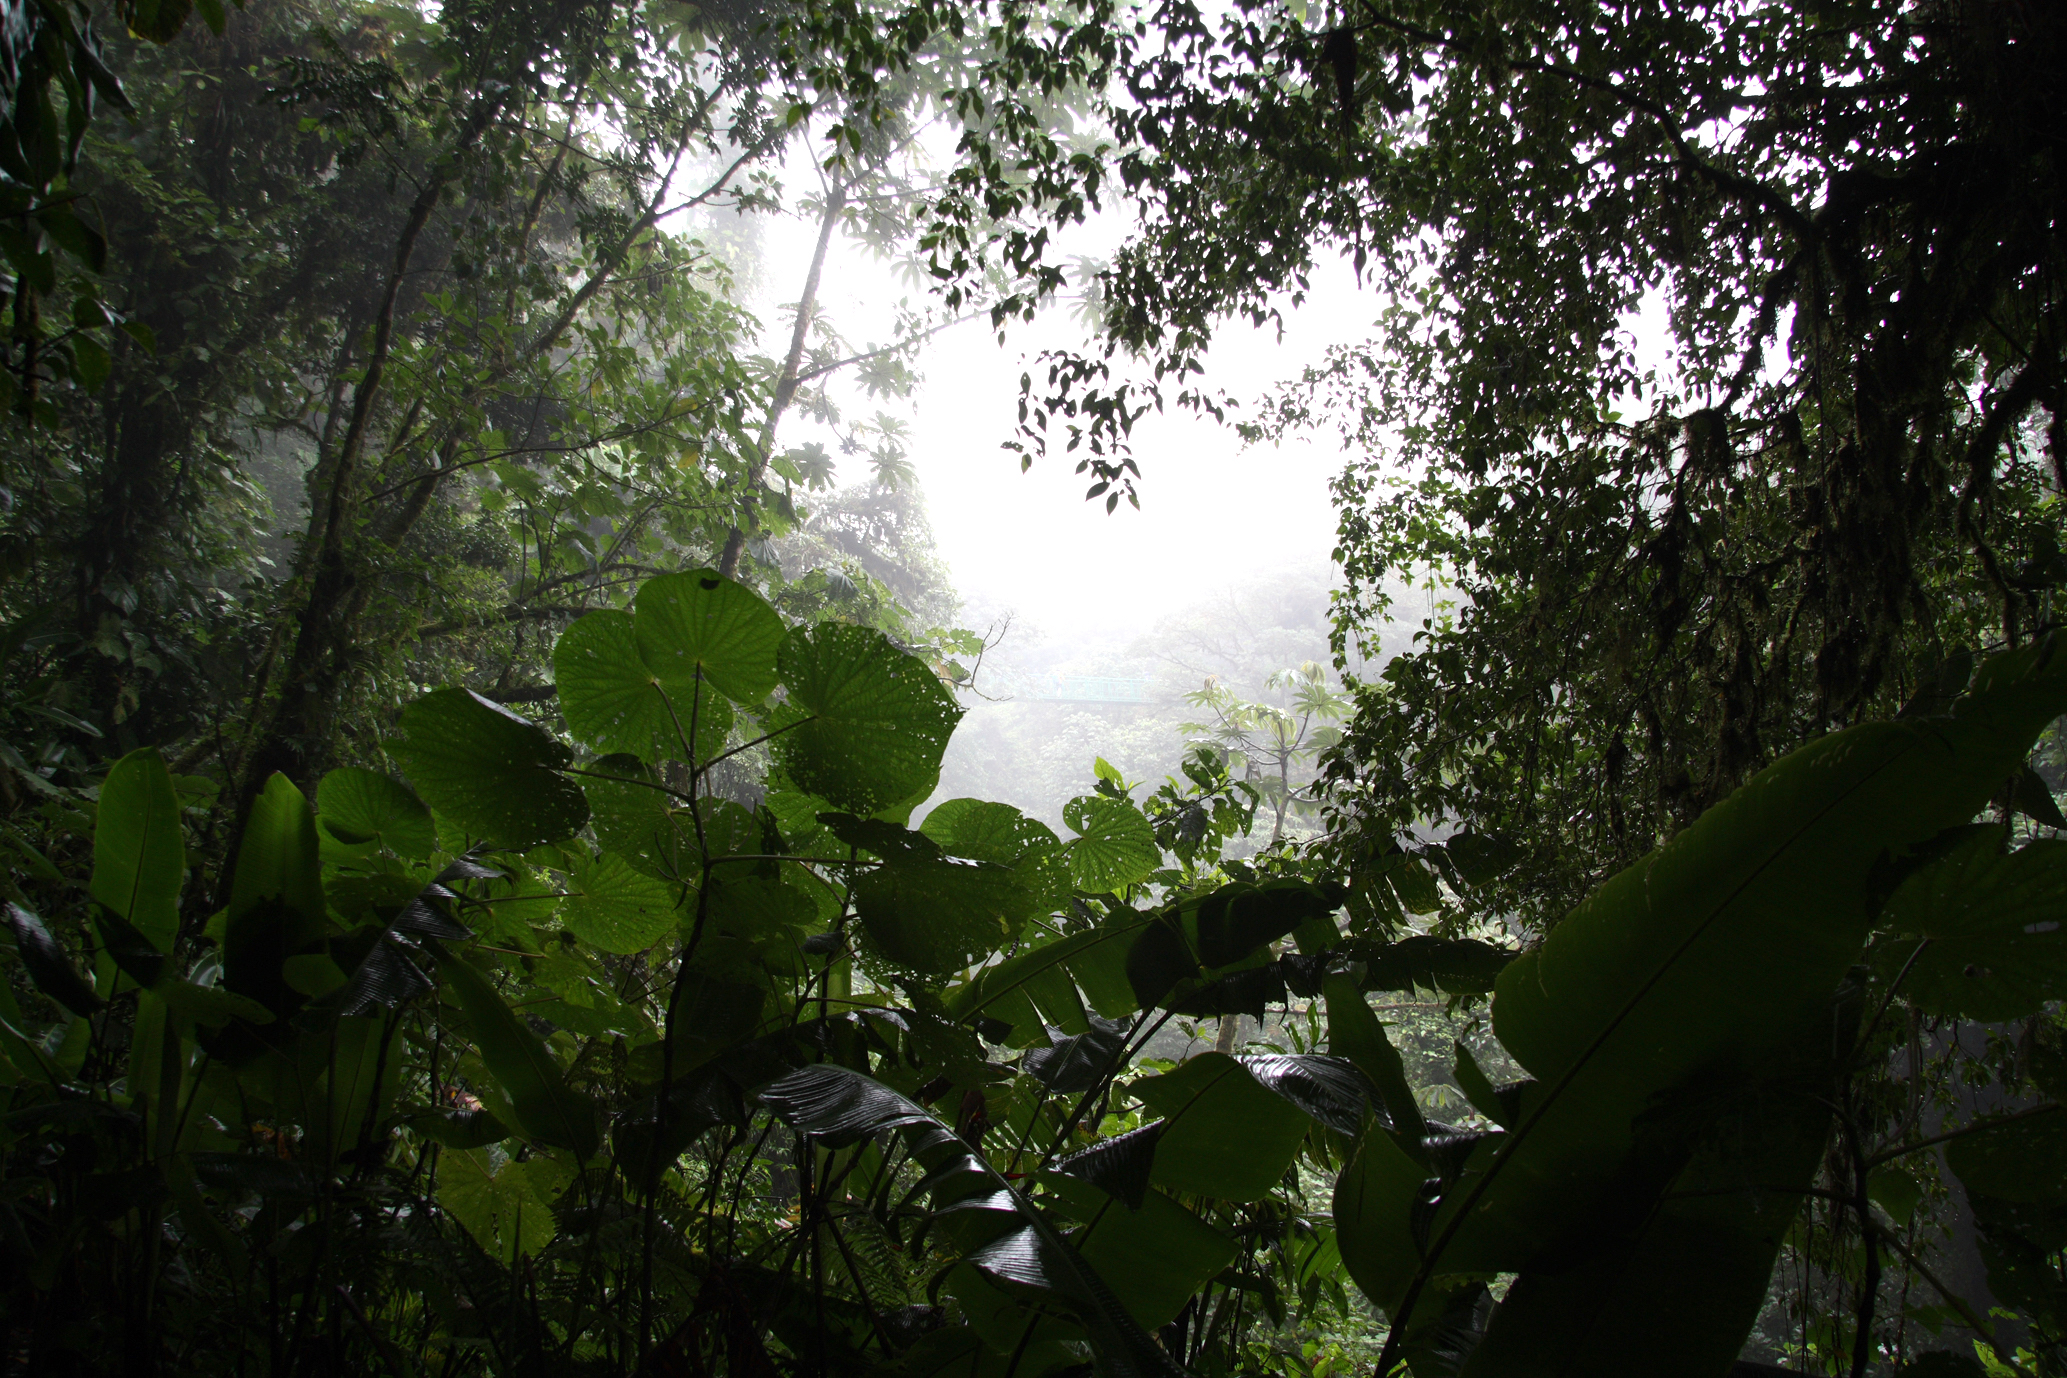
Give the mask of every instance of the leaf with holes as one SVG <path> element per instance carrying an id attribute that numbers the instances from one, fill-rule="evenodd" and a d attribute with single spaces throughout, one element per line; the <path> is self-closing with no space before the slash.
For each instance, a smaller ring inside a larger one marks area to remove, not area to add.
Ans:
<path id="1" fill-rule="evenodd" d="M 789 697 L 770 725 L 779 733 L 771 743 L 778 763 L 798 786 L 849 813 L 868 816 L 914 799 L 937 780 L 942 754 L 962 711 L 925 662 L 896 648 L 880 632 L 836 623 L 793 629 L 782 644 L 778 667 Z"/>
<path id="2" fill-rule="evenodd" d="M 1064 822 L 1080 835 L 1066 843 L 1071 879 L 1077 889 L 1094 894 L 1112 893 L 1146 878 L 1163 860 L 1147 818 L 1130 801 L 1092 794 L 1071 800 L 1064 808 Z"/>
<path id="3" fill-rule="evenodd" d="M 693 754 L 699 764 L 721 752 L 733 720 L 732 706 L 709 687 L 691 679 L 677 679 L 666 685 L 641 655 L 633 615 L 613 608 L 586 613 L 561 634 L 553 649 L 557 694 L 570 731 L 603 754 L 628 754 L 647 761 L 684 758 L 684 738 L 694 730 Z"/>

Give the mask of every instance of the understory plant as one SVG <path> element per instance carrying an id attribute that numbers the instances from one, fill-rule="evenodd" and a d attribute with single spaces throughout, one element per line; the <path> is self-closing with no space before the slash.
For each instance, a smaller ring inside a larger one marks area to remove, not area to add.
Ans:
<path id="1" fill-rule="evenodd" d="M 2067 706 L 2067 665 L 2050 638 L 1992 659 L 1900 718 L 1839 731 L 1786 756 L 1588 898 L 1527 951 L 1422 928 L 1436 897 L 1490 884 L 1516 853 L 1510 840 L 1472 835 L 1220 856 L 1255 806 L 1210 753 L 1144 803 L 1118 778 L 1067 805 L 1068 838 L 1000 803 L 928 800 L 961 709 L 935 669 L 873 629 L 787 620 L 753 589 L 706 569 L 651 578 L 631 606 L 577 619 L 554 648 L 557 716 L 524 717 L 460 687 L 425 694 L 400 713 L 383 768 L 339 767 L 307 790 L 276 774 L 256 797 L 212 904 L 193 905 L 188 830 L 208 791 L 146 748 L 117 760 L 96 790 L 50 803 L 52 833 L 90 838 L 90 867 L 72 868 L 15 837 L 0 1039 L 6 1361 L 36 1373 L 959 1375 L 1322 1373 L 1329 1336 L 1368 1331 L 1381 1375 L 1726 1374 L 1766 1303 L 1776 1257 L 1811 1204 L 1852 1212 L 1867 1272 L 1912 1249 L 1891 1214 L 1898 1177 L 1940 1144 L 1990 1240 L 1990 1285 L 2035 1337 L 2000 1366 L 2058 1372 L 2067 1151 L 2052 1042 L 2038 1041 L 2039 1094 L 1933 1135 L 1869 1102 L 1892 1031 L 1921 1016 L 2004 1023 L 2048 1017 L 2067 985 L 2067 842 L 2008 843 L 2033 741 Z M 1489 1003 L 1493 1033 L 1524 1078 L 1499 1084 L 1460 1043 L 1455 1077 L 1474 1110 L 1456 1125 L 1429 1119 L 1371 998 L 1420 990 Z M 1288 1008 L 1286 1043 L 1169 1060 L 1148 1047 L 1165 1024 Z M 1854 1374 L 1879 1365 L 1870 1285 L 1849 1333 Z"/>

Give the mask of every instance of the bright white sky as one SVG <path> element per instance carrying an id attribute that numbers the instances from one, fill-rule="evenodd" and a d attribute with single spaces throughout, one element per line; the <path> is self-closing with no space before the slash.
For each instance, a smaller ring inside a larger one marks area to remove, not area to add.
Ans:
<path id="1" fill-rule="evenodd" d="M 1082 501 L 1090 480 L 1058 452 L 1022 475 L 1015 456 L 999 448 L 1015 431 L 1019 377 L 1043 347 L 1084 340 L 1059 306 L 1034 324 L 1011 327 L 1002 347 L 982 322 L 967 323 L 930 340 L 917 362 L 926 383 L 911 403 L 912 450 L 942 554 L 962 595 L 978 608 L 1015 611 L 1023 621 L 1050 631 L 1125 640 L 1201 597 L 1275 567 L 1325 556 L 1333 547 L 1334 520 L 1327 484 L 1346 458 L 1331 438 L 1246 451 L 1230 428 L 1183 413 L 1145 416 L 1133 432 L 1142 510 Z M 1286 335 L 1232 324 L 1212 355 L 1205 383 L 1250 400 L 1320 358 L 1327 345 L 1363 339 L 1379 303 L 1354 285 L 1347 266 L 1329 266 L 1305 306 L 1287 313 Z M 851 245 L 837 243 L 822 286 L 822 300 L 851 344 L 887 340 L 887 309 L 910 290 L 889 268 Z M 812 250 L 815 227 L 793 217 L 768 224 L 762 246 L 767 297 L 754 307 L 768 328 L 767 352 L 779 353 L 789 328 L 780 304 L 795 301 Z M 853 391 L 835 384 L 835 396 L 859 415 L 874 410 Z M 1116 239 L 1122 226 L 1112 217 L 1086 234 L 1087 241 Z M 806 425 L 785 421 L 784 446 L 812 437 Z M 867 476 L 854 459 L 840 477 L 850 483 Z"/>

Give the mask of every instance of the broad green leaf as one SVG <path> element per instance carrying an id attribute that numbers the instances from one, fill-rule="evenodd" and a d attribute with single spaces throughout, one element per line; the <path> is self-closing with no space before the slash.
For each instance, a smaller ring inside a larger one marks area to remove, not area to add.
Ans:
<path id="1" fill-rule="evenodd" d="M 645 951 L 675 929 L 682 887 L 638 872 L 623 856 L 607 852 L 588 860 L 578 861 L 570 879 L 572 892 L 560 911 L 563 924 L 576 936 L 608 953 L 629 954 Z"/>
<path id="2" fill-rule="evenodd" d="M 1341 1258 L 1360 1290 L 1387 1313 L 1397 1308 L 1419 1264 L 1422 1255 L 1413 1233 L 1413 1211 L 1429 1172 L 1428 1166 L 1412 1157 L 1392 1135 L 1376 1131 L 1363 1135 L 1351 1160 L 1336 1179 L 1331 1209 Z"/>
<path id="3" fill-rule="evenodd" d="M 963 1263 L 994 1278 L 1041 1290 L 1085 1327 L 1101 1369 L 1113 1378 L 1177 1378 L 1181 1374 L 1098 1273 L 1018 1191 L 926 1108 L 873 1079 L 834 1064 L 816 1064 L 793 1071 L 760 1092 L 761 1102 L 792 1128 L 822 1137 L 827 1146 L 846 1144 L 895 1128 L 904 1131 L 916 1162 L 926 1169 L 936 1212 L 951 1204 L 957 1208 L 942 1221 L 952 1231 L 962 1222 L 981 1223 L 981 1235 L 963 1238 Z"/>
<path id="4" fill-rule="evenodd" d="M 275 773 L 254 803 L 239 847 L 223 929 L 223 984 L 233 992 L 256 1000 L 278 1015 L 299 1007 L 303 999 L 286 984 L 282 967 L 287 959 L 317 947 L 324 940 L 326 908 L 320 877 L 320 850 L 312 812 L 300 791 L 284 775 Z"/>
<path id="5" fill-rule="evenodd" d="M 1766 1274 L 1798 1192 L 1807 1187 L 1829 1128 L 1827 1070 L 1801 1051 L 1830 1048 L 1840 982 L 1862 952 L 1877 864 L 1971 818 L 2021 762 L 2035 736 L 2067 706 L 2067 662 L 2048 641 L 1989 661 L 1949 716 L 1861 725 L 1787 755 L 1666 844 L 1604 885 L 1499 976 L 1493 1010 L 1496 1034 L 1537 1083 L 1522 1095 L 1512 1134 L 1478 1152 L 1427 1222 L 1432 1276 L 1521 1270 L 1509 1303 L 1534 1326 L 1497 1319 L 1482 1354 L 1585 1353 L 1588 1371 L 1664 1371 L 1632 1359 L 1638 1347 L 1724 1367 L 1763 1298 Z M 1658 1331 L 1624 1325 L 1639 1299 L 1670 1313 L 1658 1282 L 1670 1265 L 1694 1267 L 1713 1303 L 1680 1321 L 1680 1342 L 1660 1348 Z M 1533 1271 L 1529 1262 L 1588 1247 L 1630 1302 L 1600 1306 L 1606 1272 L 1592 1281 L 1597 1328 L 1556 1338 L 1543 1327 L 1576 1324 L 1563 1309 L 1587 1270 Z M 1674 1143 L 1724 1118 L 1722 1104 L 1760 1135 L 1720 1135 L 1673 1180 Z M 1602 1241 L 1603 1220 L 1645 1221 L 1636 1238 Z M 1375 1253 L 1344 1230 L 1344 1258 Z"/>
<path id="6" fill-rule="evenodd" d="M 1902 991 L 1914 1005 L 1933 1015 L 2001 1022 L 2031 1015 L 2046 1002 L 2067 996 L 2067 849 L 2067 840 L 2039 840 L 2010 853 L 2003 852 L 2004 829 L 1986 824 L 1975 828 L 1951 852 L 1910 876 L 1891 896 L 1880 921 L 1895 936 L 1878 951 L 1876 965 L 1884 980 L 1903 979 Z"/>
<path id="7" fill-rule="evenodd" d="M 939 843 L 950 855 L 1012 867 L 1029 898 L 1029 912 L 1037 915 L 1055 912 L 1067 902 L 1073 883 L 1061 842 L 1046 825 L 1005 804 L 961 798 L 938 804 L 923 821 L 919 830 Z"/>
<path id="8" fill-rule="evenodd" d="M 970 981 L 949 991 L 946 1006 L 958 1020 L 986 1018 L 1013 1026 L 1006 1042 L 1020 1047 L 1041 1035 L 1044 1023 L 1056 1025 L 1068 1033 L 1080 1033 L 1089 1027 L 1083 1015 L 1086 1006 L 1109 1019 L 1132 1013 L 1140 1007 L 1125 974 L 1127 952 L 1151 920 L 1149 915 L 1115 918 L 1099 929 L 1066 935 L 1018 953 L 1006 961 L 979 971 Z"/>
<path id="9" fill-rule="evenodd" d="M 1385 1110 L 1391 1127 L 1403 1137 L 1409 1156 L 1419 1157 L 1419 1147 L 1427 1131 L 1420 1109 L 1405 1074 L 1402 1058 L 1386 1037 L 1383 1027 L 1348 973 L 1330 974 L 1324 985 L 1331 1053 L 1350 1059 L 1374 1087 Z"/>
<path id="10" fill-rule="evenodd" d="M 1798 1217 L 1803 1195 L 1784 1184 L 1809 1182 L 1821 1161 L 1829 1131 L 1830 1078 L 1813 1077 L 1796 1085 L 1770 1084 L 1750 1092 L 1715 1119 L 1685 1169 L 1661 1182 L 1651 1211 L 1628 1222 L 1614 1213 L 1651 1198 L 1643 1179 L 1658 1169 L 1642 1155 L 1626 1166 L 1625 1194 L 1597 1202 L 1585 1233 L 1569 1237 L 1549 1254 L 1525 1261 L 1463 1373 L 1471 1378 L 1537 1372 L 1545 1354 L 1556 1354 L 1576 1372 L 1672 1378 L 1691 1372 L 1727 1373 L 1767 1297 L 1771 1272 L 1782 1242 Z M 1478 1246 L 1493 1250 L 1501 1242 L 1487 1235 Z M 1515 1266 L 1511 1242 L 1502 1270 Z"/>
<path id="11" fill-rule="evenodd" d="M 686 805 L 661 788 L 653 773 L 634 757 L 614 754 L 597 761 L 579 783 L 591 809 L 595 835 L 604 848 L 645 874 L 663 880 L 696 880 L 698 870 L 693 822 L 686 812 Z"/>
<path id="12" fill-rule="evenodd" d="M 1923 1197 L 1923 1186 L 1913 1174 L 1897 1166 L 1885 1165 L 1871 1171 L 1868 1180 L 1868 1196 L 1872 1202 L 1882 1207 L 1897 1224 L 1906 1227 Z"/>
<path id="13" fill-rule="evenodd" d="M 391 747 L 422 799 L 448 819 L 499 847 L 516 850 L 569 837 L 586 822 L 590 813 L 583 793 L 557 770 L 569 762 L 572 754 L 548 732 L 467 689 L 439 690 L 408 705 L 400 722 L 407 739 Z"/>
<path id="14" fill-rule="evenodd" d="M 111 768 L 101 790 L 94 833 L 91 896 L 128 921 L 162 953 L 171 953 L 177 933 L 180 890 L 186 864 L 178 799 L 167 767 L 156 750 L 142 749 L 125 755 Z"/>
<path id="15" fill-rule="evenodd" d="M 1478 885 L 1497 878 L 1520 860 L 1523 850 L 1511 840 L 1494 835 L 1465 832 L 1451 837 L 1444 845 L 1444 850 L 1459 876 L 1468 885 Z"/>
<path id="16" fill-rule="evenodd" d="M 677 679 L 666 686 L 641 656 L 633 614 L 608 608 L 583 615 L 563 632 L 554 647 L 555 678 L 559 701 L 571 733 L 605 754 L 629 754 L 645 760 L 685 759 L 684 738 L 693 732 L 696 765 L 720 753 L 734 719 L 730 703 L 692 679 Z"/>
<path id="17" fill-rule="evenodd" d="M 1174 1319 L 1196 1291 L 1234 1261 L 1238 1248 L 1232 1239 L 1162 1193 L 1150 1190 L 1135 1210 L 1084 1181 L 1054 1173 L 1043 1180 L 1083 1228 L 1070 1239 L 1084 1259 L 1109 1285 L 1134 1318 L 1145 1327 L 1159 1327 Z"/>
<path id="18" fill-rule="evenodd" d="M 1096 894 L 1115 892 L 1144 879 L 1162 863 L 1162 856 L 1146 817 L 1131 802 L 1095 794 L 1072 799 L 1064 808 L 1064 821 L 1080 835 L 1066 844 L 1072 882 L 1078 890 Z"/>
<path id="19" fill-rule="evenodd" d="M 438 1165 L 438 1199 L 441 1206 L 471 1234 L 487 1254 L 508 1265 L 522 1254 L 534 1254 L 550 1243 L 558 1230 L 551 1205 L 570 1179 L 567 1169 L 547 1158 L 513 1163 L 487 1148 L 444 1151 Z"/>
<path id="20" fill-rule="evenodd" d="M 2003 1201 L 2036 1205 L 2067 1204 L 2067 1109 L 2056 1107 L 2031 1113 L 1961 1135 L 1946 1146 L 1946 1162 L 1969 1191 Z"/>
<path id="21" fill-rule="evenodd" d="M 567 1085 L 563 1072 L 542 1039 L 512 1011 L 485 976 L 461 957 L 445 956 L 438 965 L 469 1023 L 484 1064 L 508 1097 L 518 1130 L 541 1143 L 571 1149 L 583 1160 L 593 1155 L 599 1142 L 596 1106 Z"/>
<path id="22" fill-rule="evenodd" d="M 175 977 L 166 977 L 150 992 L 175 1014 L 194 1023 L 210 1027 L 222 1027 L 239 1018 L 260 1025 L 272 1022 L 274 1016 L 263 1004 L 220 986 L 205 986 Z M 289 964 L 302 959 L 288 958 Z"/>
<path id="23" fill-rule="evenodd" d="M 756 705 L 766 699 L 777 683 L 777 653 L 787 633 L 779 616 L 765 600 L 746 587 L 710 569 L 654 577 L 641 587 L 635 599 L 634 622 L 637 648 L 646 666 L 669 690 L 693 684 L 699 675 L 722 693 L 743 704 Z"/>
<path id="24" fill-rule="evenodd" d="M 916 972 L 939 975 L 958 971 L 1003 946 L 1028 918 L 1032 901 L 1010 868 L 987 863 L 940 860 L 885 864 L 856 878 L 851 888 L 855 911 L 875 948 L 892 963 Z"/>
<path id="25" fill-rule="evenodd" d="M 310 1128 L 315 1152 L 331 1157 L 358 1150 L 363 1137 L 381 1134 L 403 1075 L 400 1033 L 384 1015 L 341 1017 L 330 1032 L 331 1045 L 317 1103 L 324 1112 Z"/>
<path id="26" fill-rule="evenodd" d="M 342 767 L 326 773 L 318 786 L 317 803 L 319 825 L 339 841 L 351 845 L 378 842 L 400 857 L 418 860 L 428 857 L 436 845 L 436 829 L 428 808 L 407 787 L 385 774 L 357 767 Z"/>
<path id="27" fill-rule="evenodd" d="M 1260 1083 L 1240 1062 L 1216 1051 L 1195 1056 L 1168 1074 L 1131 1082 L 1130 1091 L 1165 1118 L 1165 1130 L 1157 1146 L 1151 1181 L 1168 1188 L 1231 1201 L 1257 1201 L 1270 1194 L 1289 1167 L 1312 1123 L 1306 1114 Z"/>
<path id="28" fill-rule="evenodd" d="M 821 624 L 792 630 L 782 644 L 778 665 L 789 698 L 772 722 L 779 733 L 771 744 L 778 761 L 797 786 L 847 812 L 866 817 L 906 800 L 936 779 L 943 752 L 962 711 L 925 662 L 896 648 L 879 631 L 838 624 Z"/>

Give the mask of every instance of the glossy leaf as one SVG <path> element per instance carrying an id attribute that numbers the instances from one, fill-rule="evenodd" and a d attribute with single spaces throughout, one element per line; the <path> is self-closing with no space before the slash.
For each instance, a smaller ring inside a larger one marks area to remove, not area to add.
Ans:
<path id="1" fill-rule="evenodd" d="M 1077 1254 L 1049 1222 L 984 1161 L 970 1154 L 958 1137 L 925 1108 L 876 1081 L 834 1064 L 819 1064 L 798 1069 L 763 1090 L 760 1100 L 790 1127 L 836 1145 L 895 1128 L 909 1131 L 915 1154 L 931 1157 L 935 1181 L 954 1184 L 951 1198 L 935 1206 L 963 1203 L 1022 1222 L 964 1256 L 968 1264 L 1001 1279 L 1042 1290 L 1069 1309 L 1089 1335 L 1101 1367 L 1116 1378 L 1175 1378 L 1180 1373 L 1103 1280 Z M 967 1164 L 968 1171 L 953 1177 L 938 1174 L 943 1158 L 948 1166 Z"/>
<path id="2" fill-rule="evenodd" d="M 1124 1020 L 1108 1021 L 1094 1018 L 1091 1028 L 1082 1033 L 1058 1039 L 1048 1047 L 1030 1049 L 1021 1059 L 1021 1069 L 1057 1094 L 1076 1095 L 1089 1090 L 1117 1068 L 1116 1060 L 1127 1039 L 1131 1026 Z"/>
<path id="3" fill-rule="evenodd" d="M 1420 1107 L 1406 1078 L 1402 1059 L 1385 1036 L 1384 1028 L 1366 1002 L 1354 979 L 1345 972 L 1328 976 L 1324 987 L 1329 1026 L 1330 1053 L 1350 1059 L 1377 1092 L 1388 1126 L 1399 1133 L 1409 1147 L 1410 1156 L 1419 1156 L 1419 1146 L 1427 1132 Z"/>
<path id="4" fill-rule="evenodd" d="M 73 966 L 69 957 L 38 916 L 20 905 L 10 901 L 6 905 L 7 918 L 15 937 L 18 954 L 38 989 L 76 1016 L 86 1016 L 98 1012 L 105 1004 Z"/>
<path id="5" fill-rule="evenodd" d="M 1102 1140 L 1057 1160 L 1052 1171 L 1085 1181 L 1131 1208 L 1138 1208 L 1149 1189 L 1156 1149 L 1165 1125 L 1159 1120 Z"/>

